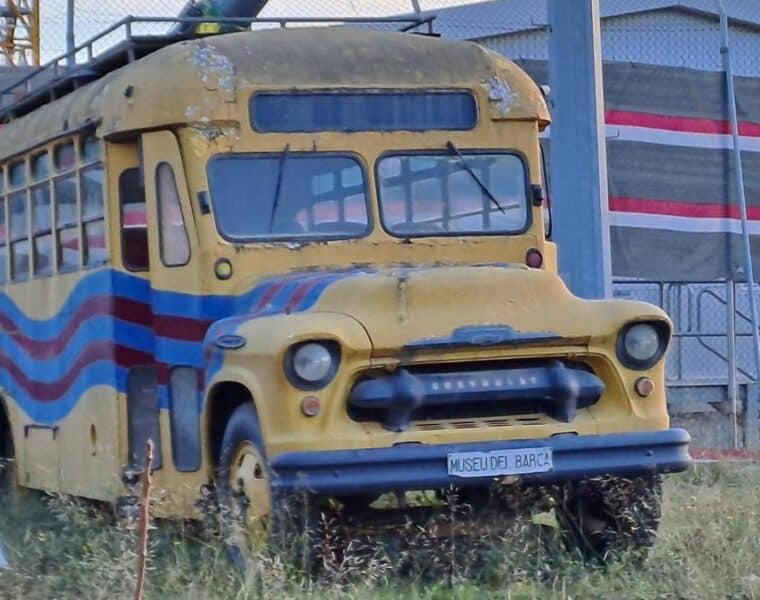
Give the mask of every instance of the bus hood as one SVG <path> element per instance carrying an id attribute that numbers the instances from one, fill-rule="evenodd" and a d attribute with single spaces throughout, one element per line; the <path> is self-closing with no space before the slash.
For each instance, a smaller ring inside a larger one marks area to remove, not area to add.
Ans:
<path id="1" fill-rule="evenodd" d="M 351 316 L 363 325 L 371 340 L 374 356 L 395 356 L 402 350 L 444 350 L 449 347 L 528 343 L 587 342 L 594 330 L 609 331 L 611 325 L 619 326 L 622 311 L 641 316 L 641 303 L 627 311 L 620 304 L 635 304 L 615 300 L 613 312 L 611 302 L 582 300 L 572 295 L 556 274 L 520 266 L 489 266 L 439 266 L 427 268 L 401 268 L 358 272 L 337 279 L 326 288 L 310 310 L 341 313 Z"/>

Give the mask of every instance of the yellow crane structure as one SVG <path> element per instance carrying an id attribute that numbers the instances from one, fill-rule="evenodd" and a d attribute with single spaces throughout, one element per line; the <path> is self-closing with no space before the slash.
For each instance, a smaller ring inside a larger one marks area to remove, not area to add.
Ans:
<path id="1" fill-rule="evenodd" d="M 0 0 L 0 65 L 7 66 L 36 66 L 40 64 L 40 0 Z"/>

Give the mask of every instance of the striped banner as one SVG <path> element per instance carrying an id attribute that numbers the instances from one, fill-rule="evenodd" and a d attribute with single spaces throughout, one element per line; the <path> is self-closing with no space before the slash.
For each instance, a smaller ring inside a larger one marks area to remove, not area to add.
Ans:
<path id="1" fill-rule="evenodd" d="M 679 281 L 721 279 L 742 272 L 741 225 L 724 79 L 723 73 L 626 63 L 605 63 L 604 68 L 605 120 L 606 126 L 613 276 Z M 750 232 L 755 265 L 760 265 L 760 78 L 736 77 L 735 83 Z M 548 79 L 546 62 L 524 61 L 520 64 L 541 84 Z"/>

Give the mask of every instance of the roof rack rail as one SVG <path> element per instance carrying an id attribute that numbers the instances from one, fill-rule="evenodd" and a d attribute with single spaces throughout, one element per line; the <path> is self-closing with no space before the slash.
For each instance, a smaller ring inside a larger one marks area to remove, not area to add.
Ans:
<path id="1" fill-rule="evenodd" d="M 268 25 L 283 28 L 293 25 L 305 26 L 311 24 L 336 25 L 389 25 L 401 32 L 419 33 L 427 35 L 436 35 L 432 26 L 436 16 L 406 17 L 326 17 L 316 18 L 302 17 L 288 18 L 178 17 L 151 17 L 127 16 L 76 47 L 71 52 L 60 55 L 0 91 L 0 123 L 6 123 L 104 76 L 108 73 L 168 45 L 183 40 L 212 37 L 214 33 L 185 33 L 139 34 L 135 30 L 141 26 L 163 24 L 173 25 L 177 28 L 183 26 L 219 24 L 221 29 L 230 28 L 239 31 L 264 28 Z M 107 37 L 122 36 L 121 41 L 96 54 L 96 46 L 102 44 Z M 74 58 L 82 53 L 86 55 L 86 62 L 76 63 Z"/>

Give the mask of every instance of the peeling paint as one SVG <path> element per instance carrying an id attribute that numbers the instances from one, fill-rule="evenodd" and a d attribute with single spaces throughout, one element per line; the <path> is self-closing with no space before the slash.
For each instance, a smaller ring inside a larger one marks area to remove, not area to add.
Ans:
<path id="1" fill-rule="evenodd" d="M 409 320 L 408 301 L 407 295 L 408 291 L 408 276 L 406 273 L 397 274 L 397 291 L 398 313 L 398 318 L 399 322 L 404 323 Z"/>
<path id="2" fill-rule="evenodd" d="M 519 99 L 519 94 L 513 91 L 508 82 L 496 75 L 494 75 L 487 83 L 489 96 L 489 100 L 494 103 L 497 109 L 505 116 Z"/>
<path id="3" fill-rule="evenodd" d="M 200 43 L 195 47 L 191 57 L 191 61 L 207 89 L 212 90 L 217 89 L 233 96 L 236 88 L 236 77 L 234 63 L 226 56 L 218 52 L 214 45 L 207 43 Z"/>

